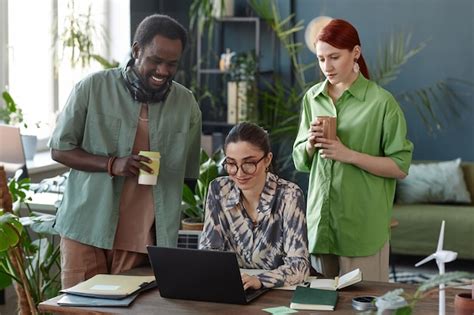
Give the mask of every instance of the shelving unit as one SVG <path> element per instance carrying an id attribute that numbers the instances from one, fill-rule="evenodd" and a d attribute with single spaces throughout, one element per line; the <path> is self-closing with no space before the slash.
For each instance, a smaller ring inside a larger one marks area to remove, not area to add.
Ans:
<path id="1" fill-rule="evenodd" d="M 227 91 L 226 86 L 222 87 L 219 84 L 225 84 L 218 81 L 218 76 L 226 75 L 229 71 L 222 71 L 217 67 L 218 63 L 217 61 L 214 67 L 202 67 L 209 65 L 209 60 L 203 61 L 203 57 L 206 57 L 206 52 L 210 49 L 219 56 L 222 53 L 228 48 L 236 52 L 242 52 L 242 50 L 239 51 L 239 41 L 231 42 L 230 44 L 226 43 L 225 37 L 228 33 L 229 28 L 225 29 L 227 24 L 244 24 L 253 26 L 253 30 L 247 29 L 246 35 L 254 33 L 253 40 L 247 36 L 244 38 L 246 46 L 252 45 L 250 49 L 255 50 L 256 74 L 256 79 L 257 85 L 260 71 L 261 37 L 261 19 L 258 17 L 222 17 L 215 20 L 215 28 L 217 39 L 210 47 L 204 47 L 203 42 L 206 37 L 201 33 L 197 33 L 197 45 L 196 49 L 197 59 L 197 63 L 196 72 L 197 76 L 196 81 L 199 87 L 203 84 L 203 77 L 207 75 L 216 76 L 210 80 L 212 88 L 217 91 Z M 223 119 L 228 106 L 225 97 L 225 93 L 221 93 L 219 101 L 216 104 L 218 113 L 213 116 L 213 114 L 203 115 L 203 133 L 208 134 L 219 133 L 225 136 L 234 124 L 228 122 L 226 118 Z"/>
<path id="2" fill-rule="evenodd" d="M 255 23 L 255 50 L 257 65 L 257 74 L 259 69 L 258 67 L 260 54 L 260 19 L 257 17 L 225 17 L 216 19 L 217 23 L 225 24 L 226 23 Z M 204 74 L 226 74 L 226 71 L 222 71 L 217 68 L 201 68 L 202 50 L 202 34 L 198 32 L 197 37 L 197 84 L 200 85 L 201 83 L 201 76 Z M 223 52 L 225 48 L 219 47 L 220 51 Z M 222 47 L 222 38 L 219 43 Z"/>

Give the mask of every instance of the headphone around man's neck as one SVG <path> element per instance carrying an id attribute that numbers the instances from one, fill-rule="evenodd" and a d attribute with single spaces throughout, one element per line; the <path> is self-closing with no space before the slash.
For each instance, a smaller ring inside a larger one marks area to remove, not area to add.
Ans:
<path id="1" fill-rule="evenodd" d="M 152 91 L 145 86 L 140 76 L 137 72 L 134 66 L 135 62 L 135 58 L 131 58 L 121 72 L 125 83 L 134 100 L 143 103 L 153 103 L 165 101 L 167 96 L 168 95 L 172 85 L 171 80 L 167 81 L 164 87 L 157 91 Z"/>

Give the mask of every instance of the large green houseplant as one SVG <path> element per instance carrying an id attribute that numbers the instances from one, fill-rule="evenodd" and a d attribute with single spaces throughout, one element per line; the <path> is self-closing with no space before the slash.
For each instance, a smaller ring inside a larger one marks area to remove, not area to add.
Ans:
<path id="1" fill-rule="evenodd" d="M 202 225 L 205 217 L 205 205 L 210 182 L 220 175 L 219 169 L 224 157 L 223 149 L 216 151 L 210 158 L 205 151 L 201 149 L 200 158 L 200 165 L 199 176 L 193 191 L 186 183 L 183 188 L 182 201 L 182 210 L 184 218 L 182 223 L 184 229 L 192 229 L 192 223 L 195 223 L 196 229 L 202 229 Z"/>
<path id="2" fill-rule="evenodd" d="M 57 61 L 67 58 L 71 67 L 75 68 L 78 65 L 83 68 L 88 67 L 93 59 L 97 62 L 105 69 L 117 67 L 120 63 L 112 59 L 111 61 L 96 53 L 96 48 L 107 42 L 107 38 L 104 34 L 103 26 L 95 20 L 92 10 L 92 3 L 90 0 L 86 10 L 80 10 L 76 4 L 76 0 L 68 0 L 66 5 L 67 11 L 64 22 L 64 27 L 60 30 L 54 30 L 55 42 L 55 53 Z"/>
<path id="3" fill-rule="evenodd" d="M 41 216 L 19 217 L 12 213 L 12 203 L 21 202 L 27 200 L 26 190 L 28 189 L 28 180 L 24 179 L 19 182 L 14 179 L 7 186 L 4 172 L 0 176 L 0 201 L 0 290 L 13 284 L 18 298 L 18 309 L 21 314 L 38 314 L 37 306 L 40 302 L 53 297 L 59 293 L 60 285 L 59 274 L 60 276 L 59 246 L 55 244 L 47 237 L 57 233 L 52 229 L 53 216 Z"/>

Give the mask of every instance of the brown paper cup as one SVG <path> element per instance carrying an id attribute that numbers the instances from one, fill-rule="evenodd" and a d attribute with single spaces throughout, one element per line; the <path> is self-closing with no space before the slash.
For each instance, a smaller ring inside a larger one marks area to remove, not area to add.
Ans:
<path id="1" fill-rule="evenodd" d="M 323 138 L 326 138 L 332 140 L 336 140 L 337 118 L 338 117 L 332 116 L 317 116 L 317 120 L 322 121 L 323 131 Z"/>

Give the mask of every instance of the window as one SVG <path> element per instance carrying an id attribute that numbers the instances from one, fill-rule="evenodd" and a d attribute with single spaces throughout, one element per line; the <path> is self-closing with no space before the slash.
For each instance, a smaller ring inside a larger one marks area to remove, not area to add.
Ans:
<path id="1" fill-rule="evenodd" d="M 2 69 L 7 61 L 9 66 L 0 75 L 0 84 L 4 80 L 10 93 L 23 111 L 25 120 L 28 125 L 27 133 L 37 134 L 44 149 L 47 140 L 54 126 L 55 117 L 64 105 L 74 84 L 88 74 L 102 69 L 101 65 L 92 59 L 89 64 L 84 64 L 80 61 L 73 65 L 71 63 L 71 49 L 64 45 L 65 31 L 71 24 L 71 11 L 79 24 L 79 28 L 83 30 L 85 18 L 90 10 L 91 36 L 93 46 L 91 53 L 99 55 L 109 60 L 123 61 L 129 50 L 130 44 L 130 22 L 129 1 L 115 0 L 11 0 L 6 3 L 1 1 L 3 13 L 3 7 L 8 7 L 7 25 L 8 35 L 3 37 L 0 31 L 0 40 L 2 44 L 8 39 L 7 51 L 8 61 L 2 60 Z M 39 130 L 35 127 L 35 122 L 41 122 Z"/>

